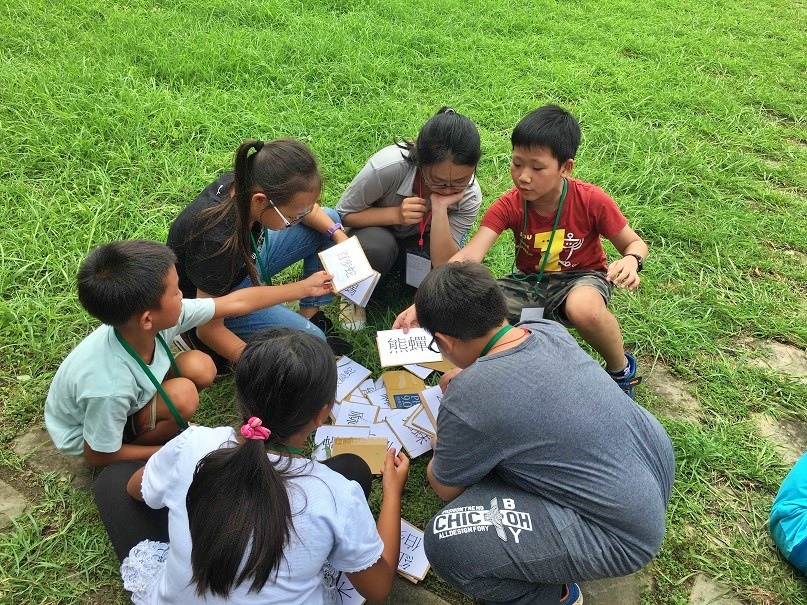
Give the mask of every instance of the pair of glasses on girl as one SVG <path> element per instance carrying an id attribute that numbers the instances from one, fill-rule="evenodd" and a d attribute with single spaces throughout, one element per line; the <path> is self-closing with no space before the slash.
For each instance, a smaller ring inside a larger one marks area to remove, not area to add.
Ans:
<path id="1" fill-rule="evenodd" d="M 277 214 L 283 222 L 285 229 L 289 228 L 299 223 L 314 210 L 312 208 L 297 215 L 290 220 L 283 214 L 271 200 L 267 200 L 269 204 Z"/>

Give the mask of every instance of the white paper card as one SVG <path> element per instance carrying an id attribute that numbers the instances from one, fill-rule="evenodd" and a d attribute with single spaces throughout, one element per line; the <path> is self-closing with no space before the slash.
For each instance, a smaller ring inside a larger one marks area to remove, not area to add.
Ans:
<path id="1" fill-rule="evenodd" d="M 340 572 L 332 568 L 327 561 L 324 567 L 324 577 L 323 582 L 327 588 L 327 592 L 333 594 L 326 597 L 329 603 L 334 603 L 338 605 L 363 605 L 366 601 L 351 583 L 346 573 Z"/>
<path id="2" fill-rule="evenodd" d="M 410 458 L 415 458 L 423 454 L 431 449 L 431 436 L 427 433 L 406 425 L 405 422 L 410 414 L 393 414 L 386 417 L 384 422 L 387 422 L 398 437 L 402 444 L 409 454 Z"/>
<path id="3" fill-rule="evenodd" d="M 337 381 L 336 400 L 342 401 L 367 378 L 371 375 L 371 371 L 348 357 L 345 356 L 337 360 Z"/>
<path id="4" fill-rule="evenodd" d="M 424 579 L 430 567 L 424 548 L 423 541 L 423 532 L 402 519 L 401 526 L 400 552 L 398 566 L 398 571 L 410 576 L 420 579 Z"/>
<path id="5" fill-rule="evenodd" d="M 338 293 L 348 300 L 362 307 L 366 306 L 380 278 L 380 273 L 373 271 L 373 275 L 359 282 L 345 288 Z"/>
<path id="6" fill-rule="evenodd" d="M 319 252 L 319 256 L 326 271 L 333 276 L 333 288 L 335 292 L 339 292 L 348 287 L 373 276 L 374 271 L 368 261 L 357 237 L 353 236 L 345 241 Z"/>
<path id="7" fill-rule="evenodd" d="M 406 335 L 402 329 L 379 331 L 377 335 L 377 341 L 381 363 L 381 367 L 400 366 L 417 363 L 442 361 L 442 355 L 429 350 L 428 346 L 432 339 L 431 335 L 422 328 L 410 328 Z"/>
<path id="8" fill-rule="evenodd" d="M 389 401 L 388 394 L 384 388 L 368 393 L 368 398 L 372 404 L 380 408 L 387 409 L 391 408 Z"/>
<path id="9" fill-rule="evenodd" d="M 335 425 L 352 426 L 370 426 L 376 422 L 376 416 L 379 408 L 373 405 L 356 403 L 346 401 L 342 403 Z"/>
<path id="10" fill-rule="evenodd" d="M 432 424 L 436 429 L 440 404 L 443 396 L 443 391 L 438 385 L 427 389 L 421 393 L 424 409 L 429 416 Z"/>
<path id="11" fill-rule="evenodd" d="M 417 288 L 429 272 L 431 271 L 432 265 L 430 258 L 409 252 L 407 252 L 406 259 L 406 284 Z"/>
<path id="12" fill-rule="evenodd" d="M 410 409 L 379 408 L 376 418 L 377 423 L 385 421 L 388 417 L 398 415 L 402 415 L 404 419 L 408 418 L 411 411 Z"/>
<path id="13" fill-rule="evenodd" d="M 428 433 L 433 436 L 436 435 L 436 430 L 428 414 L 423 406 L 420 406 L 414 414 L 410 418 L 409 426 Z"/>
<path id="14" fill-rule="evenodd" d="M 371 391 L 379 390 L 372 378 L 368 378 L 359 385 L 359 389 L 366 397 Z"/>
<path id="15" fill-rule="evenodd" d="M 335 437 L 369 437 L 369 427 L 346 426 L 332 425 L 325 425 L 317 429 L 314 440 L 317 446 L 313 453 L 313 458 L 320 461 L 329 458 L 333 446 L 333 441 Z"/>
<path id="16" fill-rule="evenodd" d="M 539 307 L 523 307 L 520 316 L 520 322 L 542 319 L 543 317 L 544 307 L 543 306 Z"/>
<path id="17" fill-rule="evenodd" d="M 408 364 L 403 366 L 407 370 L 422 379 L 427 378 L 434 370 L 426 367 L 415 364 Z"/>

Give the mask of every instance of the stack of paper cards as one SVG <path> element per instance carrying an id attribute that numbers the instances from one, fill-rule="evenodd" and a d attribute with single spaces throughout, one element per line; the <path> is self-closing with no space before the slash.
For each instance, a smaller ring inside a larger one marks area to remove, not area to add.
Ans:
<path id="1" fill-rule="evenodd" d="M 381 363 L 381 367 L 402 366 L 409 364 L 422 364 L 430 362 L 439 362 L 443 360 L 442 355 L 427 349 L 432 339 L 431 335 L 422 328 L 410 328 L 406 335 L 402 329 L 377 331 L 377 342 Z"/>
<path id="2" fill-rule="evenodd" d="M 408 453 L 411 458 L 415 458 L 431 450 L 431 435 L 424 431 L 415 428 L 407 424 L 407 422 L 413 412 L 417 411 L 417 408 L 410 410 L 403 410 L 386 416 L 385 421 L 390 427 Z"/>
<path id="3" fill-rule="evenodd" d="M 423 401 L 423 407 L 425 412 L 428 416 L 433 426 L 437 427 L 437 418 L 443 395 L 442 389 L 438 386 L 435 386 L 425 390 L 421 394 L 421 398 Z"/>
<path id="4" fill-rule="evenodd" d="M 326 271 L 333 276 L 333 289 L 353 302 L 362 306 L 366 305 L 380 277 L 379 273 L 372 269 L 357 237 L 353 236 L 341 243 L 333 246 L 319 253 L 319 257 Z"/>
<path id="5" fill-rule="evenodd" d="M 402 519 L 401 522 L 401 536 L 398 569 L 399 574 L 405 578 L 415 583 L 424 579 L 430 568 L 430 564 L 426 556 L 423 543 L 423 532 Z"/>
<path id="6" fill-rule="evenodd" d="M 323 425 L 317 429 L 314 437 L 316 446 L 312 456 L 316 460 L 324 460 L 332 457 L 333 444 L 336 437 L 370 437 L 370 429 L 366 426 L 347 426 Z"/>

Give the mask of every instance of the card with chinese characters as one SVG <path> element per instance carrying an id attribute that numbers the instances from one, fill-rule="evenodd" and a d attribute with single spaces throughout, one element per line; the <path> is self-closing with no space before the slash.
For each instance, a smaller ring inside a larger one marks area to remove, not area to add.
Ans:
<path id="1" fill-rule="evenodd" d="M 319 253 L 319 257 L 326 271 L 333 276 L 333 288 L 335 292 L 339 292 L 370 277 L 375 273 L 369 263 L 357 237 L 354 236 Z"/>
<path id="2" fill-rule="evenodd" d="M 350 426 L 369 426 L 376 422 L 376 416 L 379 409 L 377 406 L 369 404 L 355 403 L 347 401 L 341 404 L 339 411 L 336 417 L 335 425 Z"/>
<path id="3" fill-rule="evenodd" d="M 431 335 L 422 328 L 411 328 L 405 335 L 402 329 L 379 331 L 377 335 L 377 343 L 382 367 L 399 366 L 410 364 L 420 364 L 426 362 L 433 362 L 442 361 L 442 354 L 431 351 L 428 347 L 432 340 Z"/>
<path id="4" fill-rule="evenodd" d="M 336 397 L 337 401 L 342 401 L 364 381 L 371 375 L 371 371 L 355 361 L 346 356 L 344 356 L 337 360 L 337 384 Z"/>
<path id="5" fill-rule="evenodd" d="M 393 431 L 409 454 L 410 458 L 415 458 L 431 450 L 431 436 L 427 433 L 405 424 L 410 412 L 404 411 L 401 413 L 389 415 L 384 419 Z"/>
<path id="6" fill-rule="evenodd" d="M 423 532 L 402 519 L 401 522 L 401 533 L 400 550 L 398 568 L 399 573 L 405 577 L 413 581 L 423 580 L 430 569 L 430 564 L 426 556 L 423 543 Z"/>

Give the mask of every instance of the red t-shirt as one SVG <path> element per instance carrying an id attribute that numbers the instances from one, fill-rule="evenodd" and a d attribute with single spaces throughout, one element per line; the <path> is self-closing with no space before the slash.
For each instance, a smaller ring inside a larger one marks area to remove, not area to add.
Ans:
<path id="1" fill-rule="evenodd" d="M 602 270 L 606 269 L 606 258 L 599 236 L 611 239 L 627 225 L 626 219 L 610 196 L 594 185 L 569 178 L 567 193 L 545 271 Z M 527 228 L 524 234 L 522 250 L 515 262 L 518 270 L 524 273 L 539 273 L 545 248 L 548 244 L 555 218 L 555 214 L 543 218 L 528 206 Z M 524 200 L 515 186 L 496 200 L 484 214 L 480 225 L 490 228 L 498 234 L 507 229 L 512 229 L 517 247 L 522 236 Z"/>

